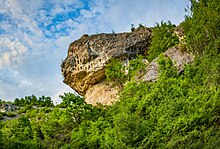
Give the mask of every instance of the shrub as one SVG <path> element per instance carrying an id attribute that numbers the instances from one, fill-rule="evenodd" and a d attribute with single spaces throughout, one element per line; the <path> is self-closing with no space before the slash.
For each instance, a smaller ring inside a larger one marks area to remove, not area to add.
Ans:
<path id="1" fill-rule="evenodd" d="M 15 117 L 17 115 L 15 113 L 11 112 L 10 112 L 6 115 L 9 117 Z"/>
<path id="2" fill-rule="evenodd" d="M 2 116 L 7 116 L 7 113 L 5 112 L 0 112 L 0 114 L 4 115 Z"/>
<path id="3" fill-rule="evenodd" d="M 120 86 L 118 87 L 123 88 L 123 84 L 124 84 L 127 78 L 125 74 L 125 68 L 122 64 L 122 62 L 121 62 L 117 59 L 112 59 L 106 66 L 106 70 L 105 75 L 106 73 L 107 80 L 115 83 L 115 85 Z"/>
<path id="4" fill-rule="evenodd" d="M 19 114 L 26 113 L 26 111 L 32 109 L 32 106 L 24 106 L 26 107 L 22 107 L 17 113 Z"/>
<path id="5" fill-rule="evenodd" d="M 111 82 L 116 85 L 117 85 L 122 89 L 125 82 L 130 80 L 135 76 L 138 71 L 139 70 L 143 70 L 146 66 L 143 62 L 144 57 L 140 55 L 135 59 L 133 59 L 129 61 L 129 66 L 127 68 L 124 66 L 123 66 L 122 62 L 117 59 L 113 59 L 107 64 L 106 69 L 106 74 L 107 80 Z M 127 75 L 126 73 L 126 68 L 128 71 Z"/>
<path id="6" fill-rule="evenodd" d="M 155 58 L 163 52 L 164 52 L 170 47 L 172 47 L 176 45 L 179 41 L 178 37 L 174 34 L 174 28 L 175 26 L 170 23 L 172 22 L 165 23 L 167 22 L 161 22 L 159 25 L 159 23 L 153 28 L 153 32 L 152 41 L 151 41 L 148 53 L 147 59 L 150 61 L 154 60 Z"/>
<path id="7" fill-rule="evenodd" d="M 146 66 L 143 62 L 144 57 L 140 55 L 135 59 L 133 59 L 129 61 L 128 74 L 129 80 L 136 75 L 136 74 L 139 70 L 143 70 Z"/>
<path id="8" fill-rule="evenodd" d="M 3 118 L 3 116 L 0 112 L 0 120 L 4 119 Z"/>

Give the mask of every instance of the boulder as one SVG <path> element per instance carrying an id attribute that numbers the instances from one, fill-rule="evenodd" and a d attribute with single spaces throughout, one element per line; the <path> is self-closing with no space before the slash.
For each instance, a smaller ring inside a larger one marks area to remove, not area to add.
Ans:
<path id="1" fill-rule="evenodd" d="M 194 59 L 193 55 L 189 53 L 181 51 L 179 46 L 177 46 L 175 47 L 169 48 L 165 53 L 164 51 L 164 56 L 167 57 L 171 58 L 172 61 L 175 66 L 176 66 L 179 73 L 183 71 L 184 70 L 184 66 L 187 64 L 193 63 Z M 140 74 L 136 77 L 136 81 L 150 81 L 155 82 L 158 77 L 158 69 L 159 67 L 157 63 L 158 58 L 155 58 L 147 67 L 145 73 Z"/>
<path id="2" fill-rule="evenodd" d="M 147 53 L 147 49 L 151 40 L 151 29 L 143 27 L 136 29 L 132 32 L 123 33 L 101 34 L 92 35 L 90 36 L 85 34 L 79 39 L 70 44 L 66 58 L 61 65 L 62 73 L 64 77 L 64 82 L 81 95 L 85 97 L 85 101 L 88 103 L 95 104 L 98 102 L 105 104 L 110 104 L 116 96 L 116 92 L 118 92 L 117 87 L 112 87 L 107 84 L 105 80 L 105 67 L 111 59 L 116 58 L 120 59 L 121 61 L 125 63 L 129 60 L 135 58 L 135 56 L 139 54 L 144 55 Z"/>

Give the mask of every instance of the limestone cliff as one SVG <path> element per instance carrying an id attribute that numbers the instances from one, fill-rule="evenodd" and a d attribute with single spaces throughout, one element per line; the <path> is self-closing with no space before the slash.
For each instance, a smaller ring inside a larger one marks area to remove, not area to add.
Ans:
<path id="1" fill-rule="evenodd" d="M 64 78 L 64 82 L 76 91 L 81 95 L 84 96 L 87 103 L 95 105 L 98 102 L 107 105 L 111 104 L 113 101 L 117 100 L 119 89 L 117 86 L 112 86 L 106 81 L 105 76 L 105 67 L 109 60 L 113 58 L 117 58 L 121 60 L 124 64 L 128 64 L 128 61 L 133 58 L 138 54 L 145 55 L 151 40 L 151 29 L 143 27 L 141 27 L 129 33 L 109 34 L 99 34 L 88 36 L 89 35 L 84 35 L 79 39 L 70 44 L 67 57 L 61 65 Z M 193 62 L 193 56 L 185 52 L 181 52 L 179 46 L 175 46 L 177 47 L 169 48 L 164 54 L 164 55 L 171 58 L 173 62 L 176 66 L 179 72 L 183 71 L 184 65 Z M 145 71 L 143 71 L 136 76 L 136 81 L 156 81 L 158 75 L 158 71 L 157 58 L 147 65 Z"/>
<path id="2" fill-rule="evenodd" d="M 80 94 L 84 96 L 87 103 L 95 104 L 96 102 L 100 102 L 104 104 L 109 104 L 117 97 L 118 87 L 110 87 L 105 81 L 105 67 L 109 60 L 113 58 L 118 58 L 125 62 L 133 58 L 138 54 L 146 54 L 147 46 L 148 48 L 151 38 L 151 30 L 148 28 L 142 27 L 137 29 L 132 32 L 115 34 L 116 33 L 108 34 L 99 34 L 88 36 L 89 35 L 84 35 L 79 39 L 70 44 L 68 51 L 68 54 L 61 66 L 64 78 L 64 82 Z"/>

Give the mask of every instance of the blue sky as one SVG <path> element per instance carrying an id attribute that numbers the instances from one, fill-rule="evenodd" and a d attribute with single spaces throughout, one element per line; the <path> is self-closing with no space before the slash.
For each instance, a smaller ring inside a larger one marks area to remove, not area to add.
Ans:
<path id="1" fill-rule="evenodd" d="M 63 78 L 60 69 L 61 60 L 65 59 L 69 44 L 80 37 L 83 34 L 92 34 L 106 32 L 122 32 L 129 31 L 131 23 L 137 26 L 140 23 L 149 26 L 154 26 L 156 22 L 171 20 L 172 23 L 177 24 L 184 20 L 184 10 L 189 4 L 189 0 L 115 0 L 0 0 L 0 99 L 8 100 L 12 100 L 16 97 L 20 98 L 25 96 L 34 94 L 38 96 L 44 95 L 51 96 L 54 102 L 60 102 L 59 95 L 65 92 L 73 92 L 73 90 L 63 83 Z"/>

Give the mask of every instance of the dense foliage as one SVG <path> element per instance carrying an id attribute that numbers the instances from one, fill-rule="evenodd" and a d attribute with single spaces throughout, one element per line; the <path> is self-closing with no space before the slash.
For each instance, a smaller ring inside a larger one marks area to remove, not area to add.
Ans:
<path id="1" fill-rule="evenodd" d="M 133 59 L 129 61 L 129 65 L 127 69 L 128 69 L 127 79 L 130 80 L 135 76 L 138 72 L 139 71 L 143 70 L 143 72 L 146 67 L 146 61 L 144 64 L 144 60 L 146 60 L 142 55 L 138 55 L 136 59 Z"/>
<path id="2" fill-rule="evenodd" d="M 139 55 L 134 59 L 130 60 L 127 64 L 127 62 L 122 62 L 118 59 L 112 59 L 106 66 L 106 70 L 105 72 L 107 80 L 111 82 L 112 84 L 116 85 L 122 89 L 123 89 L 124 85 L 126 81 L 130 81 L 136 74 L 138 71 L 143 70 L 144 70 L 146 66 L 146 61 L 145 63 L 143 62 L 147 60 L 141 55 Z"/>
<path id="3" fill-rule="evenodd" d="M 152 41 L 149 48 L 147 59 L 150 61 L 151 61 L 157 57 L 160 54 L 166 51 L 168 48 L 173 46 L 177 44 L 179 41 L 178 37 L 174 34 L 174 31 L 175 25 L 172 25 L 171 22 L 160 22 L 162 23 L 158 23 L 153 29 L 153 32 Z"/>
<path id="4" fill-rule="evenodd" d="M 47 97 L 43 96 L 38 98 L 34 95 L 30 96 L 26 96 L 23 98 L 15 98 L 14 103 L 17 106 L 23 106 L 21 107 L 28 106 L 35 106 L 46 107 L 50 107 L 54 106 L 53 101 L 52 103 L 51 97 Z"/>
<path id="5" fill-rule="evenodd" d="M 186 17 L 186 20 L 182 23 L 182 27 L 183 25 L 186 36 L 186 41 L 188 46 L 188 50 L 190 50 L 196 52 L 200 52 L 200 53 L 206 49 L 208 45 L 210 45 L 214 46 L 215 50 L 219 50 L 220 44 L 220 4 L 219 0 L 199 0 L 199 3 L 195 0 L 191 0 L 192 5 L 190 9 L 191 10 L 188 10 L 190 15 Z"/>
<path id="6" fill-rule="evenodd" d="M 160 55 L 162 49 L 156 49 L 157 52 L 151 51 L 154 58 L 159 56 L 158 61 L 160 72 L 159 77 L 156 82 L 142 82 L 138 83 L 131 79 L 143 66 L 141 58 L 132 61 L 127 76 L 124 72 L 124 69 L 121 63 L 117 60 L 107 66 L 109 76 L 107 76 L 108 80 L 121 84 L 126 81 L 128 82 L 120 94 L 120 100 L 111 106 L 93 106 L 86 104 L 82 98 L 71 93 L 66 93 L 60 97 L 64 101 L 55 107 L 32 108 L 27 110 L 25 114 L 16 119 L 4 122 L 0 122 L 0 147 L 9 149 L 12 148 L 114 148 L 157 148 L 165 149 L 187 148 L 198 148 L 217 149 L 220 145 L 220 60 L 220 38 L 219 26 L 220 20 L 220 5 L 219 0 L 204 0 L 196 1 L 192 0 L 192 4 L 191 13 L 181 25 L 184 31 L 185 37 L 185 45 L 188 50 L 194 53 L 195 57 L 195 63 L 187 65 L 182 73 L 178 72 L 170 59 Z M 152 47 L 160 47 L 160 38 L 152 38 Z M 167 45 L 174 46 L 173 42 L 171 39 Z M 202 21 L 204 24 L 197 23 Z"/>
<path id="7" fill-rule="evenodd" d="M 113 84 L 117 85 L 121 88 L 122 88 L 124 83 L 125 83 L 126 79 L 125 70 L 125 66 L 123 66 L 121 62 L 119 61 L 121 60 L 116 59 L 112 59 L 106 66 L 106 72 L 105 72 L 107 80 L 111 82 L 113 82 Z"/>

